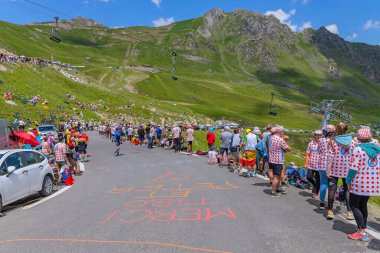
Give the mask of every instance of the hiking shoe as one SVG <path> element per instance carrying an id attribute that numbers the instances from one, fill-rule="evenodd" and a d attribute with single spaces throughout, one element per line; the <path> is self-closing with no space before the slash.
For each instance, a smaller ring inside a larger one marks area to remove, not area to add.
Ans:
<path id="1" fill-rule="evenodd" d="M 274 192 L 276 193 L 272 192 L 271 195 L 272 197 L 276 198 L 280 198 L 281 196 L 282 195 L 278 192 Z"/>
<path id="2" fill-rule="evenodd" d="M 327 213 L 326 218 L 330 220 L 336 219 L 335 218 L 335 214 L 334 216 L 333 210 L 328 210 Z"/>
<path id="3" fill-rule="evenodd" d="M 359 240 L 364 242 L 368 242 L 369 240 L 369 235 L 366 233 L 362 233 L 358 231 L 356 231 L 356 232 L 352 234 L 348 234 L 348 238 L 352 240 Z"/>
<path id="4" fill-rule="evenodd" d="M 353 211 L 347 211 L 346 216 L 347 216 L 347 220 L 355 220 L 354 216 L 352 212 Z"/>
<path id="5" fill-rule="evenodd" d="M 286 190 L 282 188 L 283 189 L 277 190 L 278 193 L 283 194 L 287 194 L 287 190 Z"/>
<path id="6" fill-rule="evenodd" d="M 322 201 L 319 205 L 319 209 L 321 210 L 325 210 L 325 203 L 323 202 Z"/>

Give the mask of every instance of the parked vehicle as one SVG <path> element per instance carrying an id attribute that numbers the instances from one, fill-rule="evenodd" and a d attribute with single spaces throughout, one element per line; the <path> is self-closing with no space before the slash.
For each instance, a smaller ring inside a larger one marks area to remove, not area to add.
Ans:
<path id="1" fill-rule="evenodd" d="M 49 133 L 53 134 L 54 137 L 57 137 L 58 135 L 58 134 L 54 126 L 52 125 L 40 125 L 42 126 L 38 126 L 38 130 L 41 134 L 41 136 L 45 136 Z"/>
<path id="2" fill-rule="evenodd" d="M 15 141 L 10 138 L 10 135 L 13 131 L 6 120 L 2 119 L 0 119 L 0 150 L 4 149 L 8 149 L 12 148 L 15 144 Z"/>
<path id="3" fill-rule="evenodd" d="M 10 204 L 16 201 L 38 192 L 45 197 L 51 195 L 53 192 L 54 180 L 53 171 L 44 155 L 36 151 L 15 149 L 16 150 L 0 150 L 0 213 L 3 206 Z"/>

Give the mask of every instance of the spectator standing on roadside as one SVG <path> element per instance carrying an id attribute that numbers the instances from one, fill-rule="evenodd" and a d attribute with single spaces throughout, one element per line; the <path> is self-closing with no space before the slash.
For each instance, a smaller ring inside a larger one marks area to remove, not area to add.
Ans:
<path id="1" fill-rule="evenodd" d="M 128 134 L 128 139 L 131 143 L 132 140 L 133 134 L 133 129 L 131 125 L 130 124 L 127 130 Z"/>
<path id="2" fill-rule="evenodd" d="M 318 169 L 318 162 L 319 158 L 318 153 L 318 145 L 319 141 L 322 136 L 322 131 L 317 129 L 314 133 L 314 137 L 313 139 L 308 145 L 306 153 L 305 169 L 307 169 L 307 173 L 306 177 L 309 182 L 313 185 L 312 194 L 313 194 L 312 198 L 317 199 L 319 195 L 320 181 L 320 179 Z"/>
<path id="3" fill-rule="evenodd" d="M 66 155 L 68 151 L 68 149 L 63 136 L 62 135 L 59 139 L 58 143 L 54 146 L 54 154 L 57 166 L 58 166 L 58 184 L 61 180 L 61 169 L 65 164 L 69 164 L 69 162 Z"/>
<path id="4" fill-rule="evenodd" d="M 155 132 L 155 130 L 153 126 L 151 128 L 150 126 L 149 138 L 148 149 L 153 149 L 153 144 Z"/>
<path id="5" fill-rule="evenodd" d="M 257 153 L 256 149 L 257 141 L 257 137 L 255 134 L 250 131 L 252 130 L 248 128 L 247 130 L 246 128 L 246 135 L 244 138 L 243 145 L 245 146 L 244 151 L 245 149 L 245 157 L 246 159 L 245 164 L 247 168 L 248 172 L 247 171 L 246 177 L 255 177 L 256 173 L 256 159 Z"/>
<path id="6" fill-rule="evenodd" d="M 328 144 L 329 144 L 332 135 L 334 134 L 335 130 L 335 126 L 333 125 L 326 125 L 324 129 L 322 130 L 323 136 L 319 141 L 318 144 L 318 170 L 320 178 L 320 209 L 323 210 L 325 209 L 325 202 L 326 192 L 328 188 L 328 177 L 326 173 L 327 165 Z"/>
<path id="7" fill-rule="evenodd" d="M 174 125 L 172 131 L 174 147 L 175 151 L 173 152 L 180 152 L 180 138 L 181 130 L 178 126 Z"/>
<path id="8" fill-rule="evenodd" d="M 194 130 L 190 124 L 189 124 L 185 127 L 187 128 L 186 133 L 186 139 L 188 146 L 188 147 L 187 151 L 189 155 L 192 154 L 192 150 L 194 138 Z"/>
<path id="9" fill-rule="evenodd" d="M 223 161 L 224 154 L 226 154 L 228 157 L 228 154 L 230 143 L 232 136 L 232 135 L 230 132 L 230 128 L 227 126 L 224 127 L 224 132 L 220 135 L 221 143 L 222 141 L 220 148 L 220 161 Z M 221 164 L 220 165 L 221 167 Z"/>
<path id="10" fill-rule="evenodd" d="M 271 129 L 273 134 L 269 140 L 268 146 L 269 160 L 269 167 L 272 172 L 273 176 L 272 185 L 272 196 L 276 197 L 280 197 L 281 192 L 283 194 L 287 193 L 286 190 L 282 189 L 281 186 L 282 172 L 284 167 L 285 157 L 285 152 L 290 152 L 291 148 L 288 146 L 283 138 L 284 134 L 284 128 L 281 126 L 277 126 Z"/>
<path id="11" fill-rule="evenodd" d="M 348 234 L 348 238 L 354 240 L 369 241 L 369 237 L 366 231 L 367 224 L 368 210 L 367 205 L 368 201 L 371 196 L 380 196 L 380 180 L 374 180 L 374 175 L 380 175 L 380 147 L 373 143 L 371 143 L 371 132 L 369 128 L 363 128 L 358 130 L 358 145 L 353 151 L 349 165 L 349 171 L 346 178 L 346 182 L 349 190 L 350 190 L 350 200 L 349 200 L 358 229 L 354 234 Z"/>
<path id="12" fill-rule="evenodd" d="M 146 137 L 149 141 L 149 137 L 151 125 L 149 123 L 145 129 Z"/>
<path id="13" fill-rule="evenodd" d="M 144 126 L 142 125 L 140 125 L 138 130 L 139 144 L 142 145 L 144 141 L 145 133 Z"/>
<path id="14" fill-rule="evenodd" d="M 207 139 L 208 147 L 209 151 L 213 150 L 214 148 L 216 137 L 214 131 L 214 129 L 213 128 L 209 128 L 209 130 L 206 137 Z"/>
<path id="15" fill-rule="evenodd" d="M 237 129 L 234 129 L 234 135 L 232 136 L 230 150 L 232 155 L 233 161 L 233 167 L 232 169 L 234 173 L 239 173 L 238 167 L 239 161 L 239 157 L 241 146 L 242 139 L 240 135 L 240 131 L 237 127 Z"/>
<path id="16" fill-rule="evenodd" d="M 162 135 L 162 129 L 160 125 L 158 125 L 156 131 L 156 135 L 158 143 L 160 142 Z"/>

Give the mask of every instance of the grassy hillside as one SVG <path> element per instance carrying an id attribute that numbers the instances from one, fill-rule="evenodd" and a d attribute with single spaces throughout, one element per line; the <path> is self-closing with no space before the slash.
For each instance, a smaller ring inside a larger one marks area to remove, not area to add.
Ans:
<path id="1" fill-rule="evenodd" d="M 354 114 L 354 123 L 364 123 L 378 120 L 378 111 L 374 105 L 380 98 L 380 90 L 378 85 L 368 80 L 361 74 L 360 69 L 344 63 L 337 58 L 340 75 L 334 78 L 328 74 L 327 56 L 307 40 L 304 35 L 291 32 L 289 28 L 271 17 L 245 11 L 225 14 L 217 11 L 212 11 L 203 17 L 176 23 L 167 27 L 157 28 L 137 27 L 114 29 L 99 26 L 59 31 L 63 42 L 58 44 L 49 40 L 50 27 L 39 25 L 23 26 L 0 22 L 0 48 L 4 48 L 17 54 L 55 60 L 85 67 L 72 74 L 81 76 L 86 81 L 86 85 L 73 82 L 50 68 L 38 68 L 21 66 L 6 66 L 8 72 L 0 71 L 0 78 L 5 83 L 0 86 L 0 91 L 13 91 L 17 95 L 27 97 L 45 94 L 51 105 L 48 112 L 26 105 L 18 105 L 17 110 L 30 113 L 31 117 L 38 118 L 41 114 L 50 112 L 63 113 L 54 109 L 58 105 L 63 105 L 65 92 L 74 93 L 87 104 L 102 100 L 106 107 L 97 114 L 90 111 L 85 113 L 85 117 L 96 118 L 101 114 L 115 116 L 121 106 L 136 103 L 139 108 L 133 110 L 133 117 L 159 120 L 163 118 L 175 120 L 181 116 L 194 120 L 225 119 L 248 125 L 265 125 L 269 123 L 278 123 L 294 129 L 314 129 L 318 127 L 322 116 L 311 113 L 308 109 L 312 102 L 318 102 L 323 98 L 346 99 L 348 108 Z M 116 67 L 145 64 L 154 66 L 160 69 L 159 73 L 154 74 L 142 71 L 109 67 Z M 275 103 L 279 109 L 279 115 L 275 117 L 268 115 L 271 92 L 276 92 Z M 177 52 L 175 76 L 179 79 L 171 80 L 171 54 L 173 50 Z M 8 118 L 16 107 L 0 103 Z M 214 19 L 211 26 L 209 19 Z M 361 103 L 364 99 L 369 103 Z"/>

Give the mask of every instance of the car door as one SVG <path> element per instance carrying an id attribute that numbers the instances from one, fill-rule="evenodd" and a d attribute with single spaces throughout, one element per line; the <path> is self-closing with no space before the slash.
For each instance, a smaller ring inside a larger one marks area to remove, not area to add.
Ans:
<path id="1" fill-rule="evenodd" d="M 42 163 L 40 162 L 41 160 L 37 155 L 39 154 L 38 153 L 31 151 L 23 151 L 22 154 L 24 159 L 25 165 L 24 170 L 26 170 L 28 175 L 29 183 L 29 187 L 30 193 L 41 190 L 42 184 L 42 179 L 41 179 L 44 167 Z"/>
<path id="2" fill-rule="evenodd" d="M 11 203 L 17 200 L 29 195 L 29 183 L 28 174 L 26 170 L 24 170 L 24 166 L 20 151 L 9 155 L 7 157 L 0 166 L 1 166 L 1 182 L 4 194 L 3 198 L 3 202 L 7 204 Z M 16 170 L 10 174 L 5 173 L 8 166 L 15 166 Z"/>

